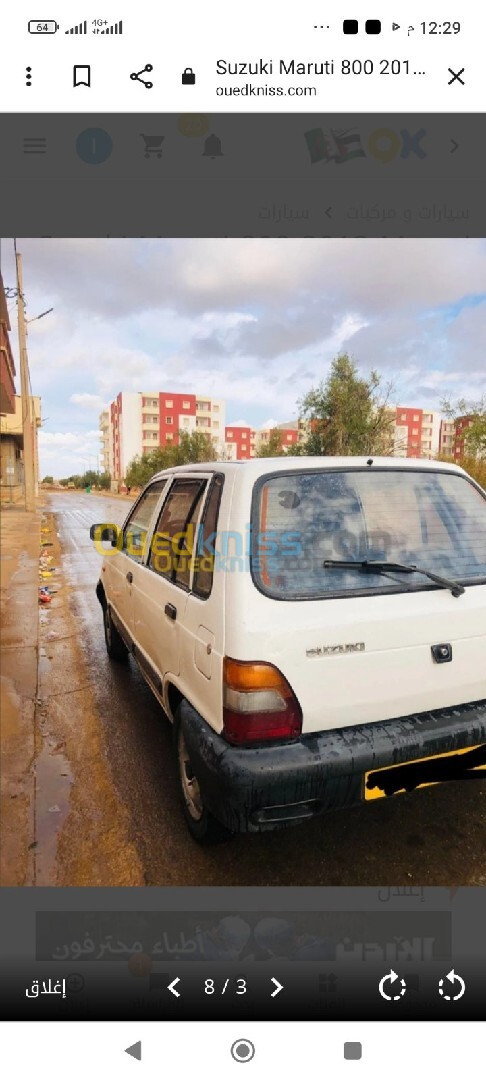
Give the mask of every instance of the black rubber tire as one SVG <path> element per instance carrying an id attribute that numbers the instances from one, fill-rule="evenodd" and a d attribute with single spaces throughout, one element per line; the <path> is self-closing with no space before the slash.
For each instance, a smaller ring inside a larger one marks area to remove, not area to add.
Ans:
<path id="1" fill-rule="evenodd" d="M 188 799 L 184 788 L 183 771 L 187 766 L 188 761 L 187 752 L 183 735 L 179 709 L 178 709 L 175 716 L 174 727 L 174 746 L 176 762 L 179 795 L 183 814 L 189 831 L 193 839 L 201 846 L 210 846 L 228 841 L 233 834 L 207 810 L 198 787 L 198 793 L 201 804 L 201 815 L 197 818 L 194 806 L 190 809 Z"/>
<path id="2" fill-rule="evenodd" d="M 109 606 L 105 605 L 103 608 L 103 619 L 105 642 L 107 652 L 110 659 L 122 663 L 127 663 L 129 653 L 126 645 L 116 628 L 111 617 Z"/>

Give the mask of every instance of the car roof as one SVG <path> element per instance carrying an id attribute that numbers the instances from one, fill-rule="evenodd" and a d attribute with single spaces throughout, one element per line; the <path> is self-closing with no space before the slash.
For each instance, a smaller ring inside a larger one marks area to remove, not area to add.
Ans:
<path id="1" fill-rule="evenodd" d="M 254 478 L 273 472 L 281 473 L 286 471 L 301 470 L 356 468 L 370 468 L 375 467 L 399 470 L 406 469 L 434 470 L 447 471 L 461 475 L 467 475 L 461 467 L 452 463 L 426 459 L 371 456 L 292 456 L 288 454 L 280 457 L 256 458 L 239 461 L 215 461 L 187 464 L 163 470 L 152 477 L 151 481 L 171 475 L 199 472 L 216 472 L 228 475 L 244 472 Z"/>

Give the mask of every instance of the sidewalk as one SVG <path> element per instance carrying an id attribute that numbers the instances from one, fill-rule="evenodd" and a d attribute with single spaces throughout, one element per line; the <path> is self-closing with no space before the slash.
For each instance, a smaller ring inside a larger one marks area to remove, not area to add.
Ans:
<path id="1" fill-rule="evenodd" d="M 35 716 L 38 670 L 38 582 L 41 520 L 41 509 L 31 513 L 15 508 L 3 508 L 0 517 L 0 630 L 1 799 L 2 841 L 0 871 L 0 883 L 8 885 L 31 885 L 33 880 L 34 796 Z"/>

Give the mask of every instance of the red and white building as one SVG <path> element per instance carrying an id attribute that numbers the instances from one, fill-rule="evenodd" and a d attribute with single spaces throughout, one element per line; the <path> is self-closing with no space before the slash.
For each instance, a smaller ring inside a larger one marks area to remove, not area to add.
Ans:
<path id="1" fill-rule="evenodd" d="M 156 448 L 179 444 L 179 431 L 200 432 L 210 435 L 218 456 L 224 455 L 225 405 L 223 400 L 187 393 L 177 393 L 170 391 L 134 393 L 120 392 L 109 408 L 109 442 L 108 459 L 111 463 L 112 479 L 119 480 L 124 477 L 128 466 L 135 456 L 140 456 Z M 102 428 L 102 444 L 106 444 Z"/>
<path id="2" fill-rule="evenodd" d="M 255 451 L 255 437 L 256 433 L 252 428 L 243 426 L 226 426 L 225 431 L 225 460 L 244 460 L 254 457 Z"/>
<path id="3" fill-rule="evenodd" d="M 437 456 L 440 448 L 441 418 L 438 412 L 425 410 L 415 407 L 397 406 L 395 417 L 394 440 L 394 456 L 414 458 L 433 458 Z"/>
<path id="4" fill-rule="evenodd" d="M 452 455 L 456 461 L 460 460 L 464 455 L 466 451 L 465 444 L 465 437 L 468 429 L 470 428 L 474 421 L 474 417 L 466 415 L 456 418 L 454 422 L 454 434 L 453 451 Z"/>
<path id="5" fill-rule="evenodd" d="M 271 436 L 274 431 L 278 431 L 280 435 L 280 446 L 286 452 L 291 451 L 299 440 L 298 421 L 275 425 L 275 427 L 257 430 L 243 426 L 227 426 L 225 434 L 225 459 L 230 460 L 243 460 L 254 457 L 257 452 L 263 449 L 265 445 L 269 445 Z"/>

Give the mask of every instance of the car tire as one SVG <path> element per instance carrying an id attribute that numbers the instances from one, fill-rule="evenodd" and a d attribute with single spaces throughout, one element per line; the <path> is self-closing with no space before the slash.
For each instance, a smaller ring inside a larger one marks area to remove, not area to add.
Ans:
<path id="1" fill-rule="evenodd" d="M 176 759 L 178 784 L 183 814 L 190 833 L 194 840 L 201 845 L 208 846 L 224 842 L 231 838 L 231 832 L 211 814 L 204 804 L 204 800 L 191 764 L 180 717 L 180 711 L 177 710 L 174 725 L 174 743 Z"/>
<path id="2" fill-rule="evenodd" d="M 103 616 L 104 632 L 106 648 L 109 658 L 120 663 L 126 663 L 128 660 L 128 650 L 126 645 L 113 623 L 109 606 L 106 603 L 103 609 Z"/>

